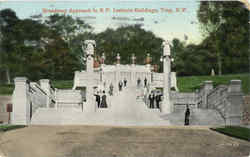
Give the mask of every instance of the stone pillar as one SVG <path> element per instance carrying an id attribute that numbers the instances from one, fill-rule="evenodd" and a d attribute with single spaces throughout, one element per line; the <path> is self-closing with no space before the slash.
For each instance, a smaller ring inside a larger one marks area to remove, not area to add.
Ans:
<path id="1" fill-rule="evenodd" d="M 12 97 L 13 107 L 13 111 L 11 117 L 11 122 L 12 124 L 21 125 L 26 125 L 30 124 L 30 101 L 28 95 L 29 86 L 27 82 L 28 82 L 27 78 L 25 77 L 18 77 L 14 79 L 15 84 L 15 88 Z"/>
<path id="2" fill-rule="evenodd" d="M 231 80 L 228 89 L 228 95 L 227 99 L 228 103 L 227 105 L 225 117 L 226 117 L 226 125 L 240 125 L 242 120 L 243 111 L 242 107 L 243 103 L 243 94 L 241 88 L 241 80 Z"/>
<path id="3" fill-rule="evenodd" d="M 167 114 L 172 112 L 173 110 L 173 104 L 170 100 L 170 81 L 171 69 L 170 48 L 169 43 L 163 42 L 163 55 L 162 59 L 163 63 L 163 80 L 164 78 L 163 86 L 164 84 L 163 93 L 163 100 L 161 108 L 161 112 Z"/>
<path id="4" fill-rule="evenodd" d="M 38 82 L 40 82 L 40 85 L 43 90 L 44 90 L 47 95 L 47 98 L 46 105 L 48 109 L 51 101 L 50 96 L 51 95 L 50 88 L 51 90 L 50 80 L 48 79 L 42 79 Z"/>
<path id="5" fill-rule="evenodd" d="M 86 71 L 89 72 L 94 72 L 94 48 L 96 44 L 94 40 L 85 40 L 84 43 L 86 46 L 85 51 L 87 56 L 86 65 Z"/>
<path id="6" fill-rule="evenodd" d="M 202 100 L 202 104 L 201 108 L 207 109 L 208 107 L 209 109 L 207 101 L 207 97 L 210 92 L 213 88 L 213 82 L 211 81 L 204 81 L 203 88 Z"/>
<path id="7" fill-rule="evenodd" d="M 80 71 L 75 71 L 74 76 L 74 84 L 72 89 L 74 90 L 74 88 L 75 90 L 78 85 L 79 87 L 79 77 Z"/>
<path id="8" fill-rule="evenodd" d="M 163 86 L 164 84 L 163 93 L 163 100 L 161 108 L 161 112 L 167 114 L 172 112 L 173 110 L 173 105 L 170 100 L 170 77 L 171 67 L 170 58 L 169 56 L 165 56 L 163 63 L 164 64 L 163 67 L 163 80 L 164 78 Z"/>
<path id="9" fill-rule="evenodd" d="M 90 85 L 86 87 L 86 103 L 84 107 L 83 106 L 83 110 L 87 111 L 88 112 L 95 112 L 96 108 L 95 104 L 94 91 L 93 85 Z"/>
<path id="10" fill-rule="evenodd" d="M 96 77 L 94 73 L 94 47 L 96 46 L 96 42 L 93 40 L 85 40 L 84 44 L 87 45 L 85 49 L 87 56 L 87 70 L 86 68 L 87 73 L 90 78 L 94 78 Z M 93 80 L 89 80 L 89 81 L 86 87 L 86 105 L 84 106 L 86 111 L 89 112 L 95 112 L 95 107 L 94 90 L 93 88 L 95 85 Z"/>

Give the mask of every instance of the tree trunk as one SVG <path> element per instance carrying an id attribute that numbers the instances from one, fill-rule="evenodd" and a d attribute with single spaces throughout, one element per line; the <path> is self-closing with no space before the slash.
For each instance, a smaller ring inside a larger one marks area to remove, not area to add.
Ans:
<path id="1" fill-rule="evenodd" d="M 218 52 L 218 73 L 220 77 L 222 74 L 222 63 L 220 54 Z"/>
<path id="2" fill-rule="evenodd" d="M 12 83 L 10 81 L 10 75 L 9 68 L 6 68 L 6 74 L 7 84 L 8 84 Z"/>

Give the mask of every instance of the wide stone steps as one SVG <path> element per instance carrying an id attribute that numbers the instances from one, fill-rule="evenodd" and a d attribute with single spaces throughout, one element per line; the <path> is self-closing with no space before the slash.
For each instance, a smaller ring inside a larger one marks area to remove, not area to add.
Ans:
<path id="1" fill-rule="evenodd" d="M 224 121 L 223 119 L 217 111 L 212 109 L 201 109 L 193 108 L 191 109 L 190 110 L 190 125 L 224 125 Z M 165 119 L 169 120 L 172 125 L 184 125 L 185 115 L 185 109 L 183 110 L 179 110 L 170 114 L 160 116 L 164 119 Z"/>
<path id="2" fill-rule="evenodd" d="M 126 87 L 123 91 L 112 97 L 108 97 L 109 101 L 109 108 L 102 108 L 96 109 L 96 112 L 92 113 L 87 112 L 80 109 L 72 108 L 60 108 L 56 109 L 46 108 L 39 108 L 32 118 L 31 124 L 42 125 L 65 125 L 69 124 L 72 125 L 76 124 L 93 125 L 108 125 L 131 126 L 159 126 L 170 125 L 169 121 L 161 118 L 159 116 L 160 111 L 155 109 L 149 109 L 144 103 L 141 99 L 137 99 L 137 95 L 141 95 L 135 87 Z"/>

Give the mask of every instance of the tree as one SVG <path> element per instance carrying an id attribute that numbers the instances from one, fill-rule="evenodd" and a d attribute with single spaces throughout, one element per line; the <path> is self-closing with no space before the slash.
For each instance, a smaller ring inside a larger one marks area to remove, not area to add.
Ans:
<path id="1" fill-rule="evenodd" d="M 211 1 L 201 1 L 199 9 L 197 14 L 203 34 L 206 39 L 205 41 L 213 41 L 209 48 L 210 48 L 210 51 L 214 51 L 216 55 L 219 74 L 220 76 L 222 73 L 222 71 L 229 72 L 237 72 L 236 67 L 244 70 L 242 71 L 246 71 L 248 63 L 247 64 L 246 58 L 248 58 L 248 47 L 249 39 L 247 35 L 245 35 L 249 33 L 248 14 L 248 10 L 244 7 L 242 3 L 237 1 L 217 1 L 219 2 Z M 236 60 L 242 60 L 241 62 L 237 62 Z M 224 65 L 224 67 L 221 66 Z"/>
<path id="2" fill-rule="evenodd" d="M 15 25 L 19 22 L 19 20 L 15 13 L 15 12 L 10 9 L 5 9 L 0 11 L 0 32 L 1 36 L 0 55 L 0 68 L 5 70 L 6 72 L 6 76 L 7 82 L 9 85 L 11 81 L 10 72 L 10 68 L 12 63 L 10 62 L 9 61 L 13 55 L 13 46 L 17 43 L 16 39 L 15 28 L 14 30 Z"/>

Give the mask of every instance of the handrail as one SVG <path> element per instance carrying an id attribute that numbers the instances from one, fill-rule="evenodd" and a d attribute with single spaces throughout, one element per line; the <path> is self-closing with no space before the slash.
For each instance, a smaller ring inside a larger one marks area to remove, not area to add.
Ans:
<path id="1" fill-rule="evenodd" d="M 227 86 L 223 85 L 220 85 L 218 86 L 211 91 L 210 92 L 207 96 L 208 97 L 209 97 L 215 93 L 217 92 L 215 91 L 219 91 L 217 90 L 221 88 L 224 90 L 227 90 Z"/>

